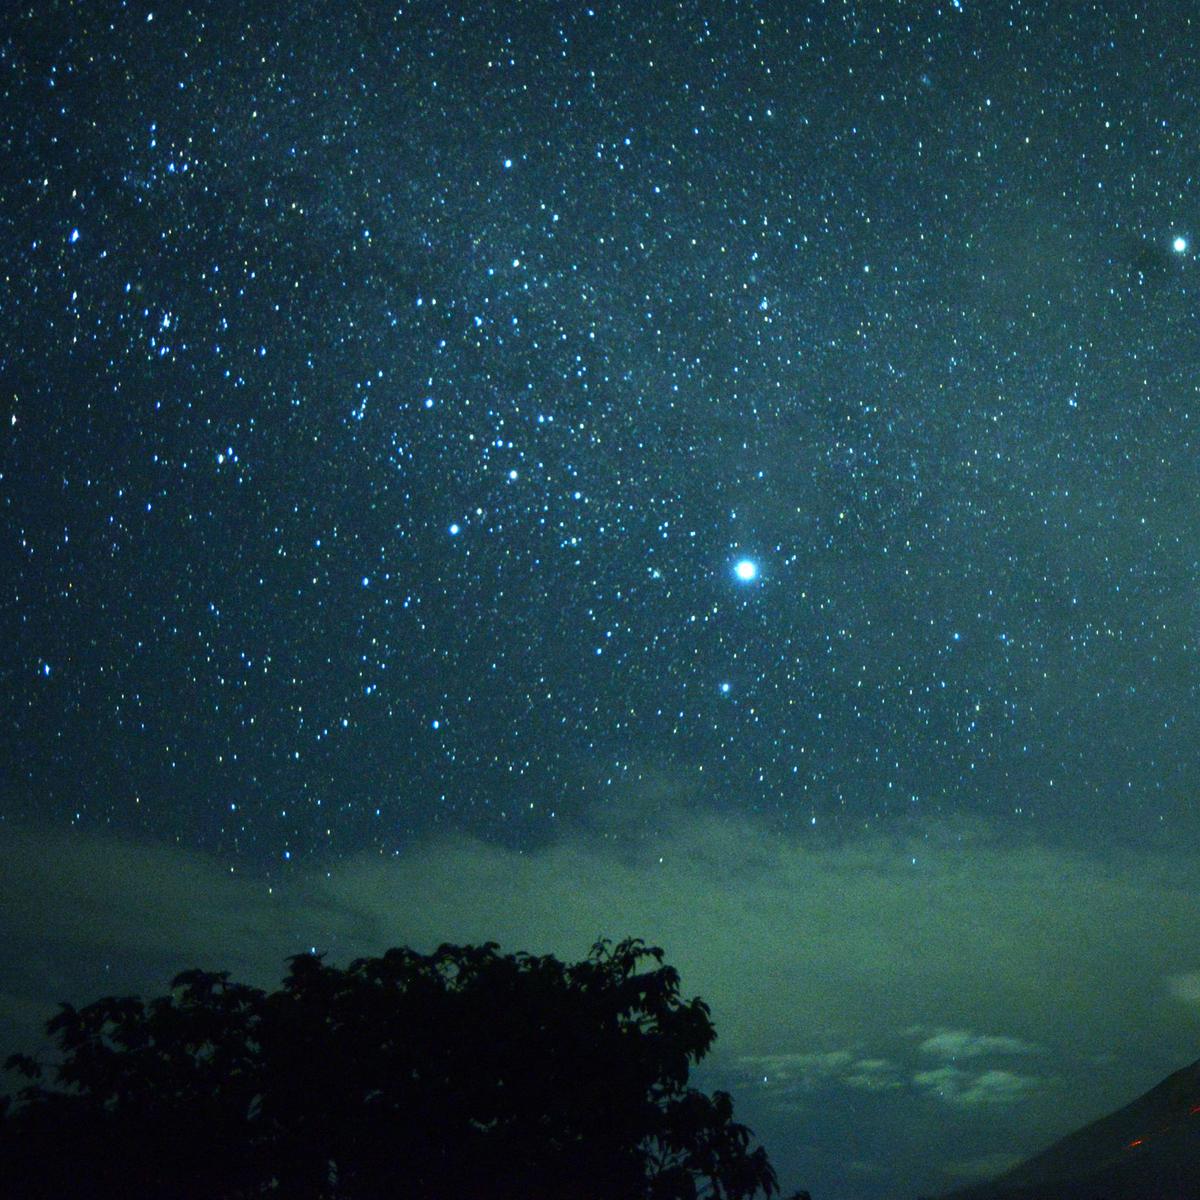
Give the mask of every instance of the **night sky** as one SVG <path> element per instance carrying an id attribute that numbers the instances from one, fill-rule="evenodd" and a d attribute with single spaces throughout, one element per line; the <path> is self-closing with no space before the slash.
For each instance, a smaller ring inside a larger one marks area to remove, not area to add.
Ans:
<path id="1" fill-rule="evenodd" d="M 338 963 L 397 944 L 482 939 L 578 959 L 598 936 L 645 935 L 713 1006 L 719 1040 L 700 1082 L 730 1088 L 788 1185 L 828 1200 L 934 1193 L 1000 1169 L 1200 1056 L 1200 706 L 1200 329 L 1200 27 L 1179 4 L 785 2 L 128 4 L 95 1 L 11 6 L 0 20 L 0 818 L 2 1051 L 25 1045 L 58 1000 L 156 991 L 192 962 L 277 983 L 285 955 L 316 945 Z"/>

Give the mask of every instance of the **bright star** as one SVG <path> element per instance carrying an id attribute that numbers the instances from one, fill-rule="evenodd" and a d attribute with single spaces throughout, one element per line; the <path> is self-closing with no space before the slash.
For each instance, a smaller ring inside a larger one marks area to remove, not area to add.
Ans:
<path id="1" fill-rule="evenodd" d="M 1189 244 L 1187 239 L 1182 236 L 1178 236 L 1173 239 L 1172 247 L 1175 252 L 1181 254 L 1185 253 L 1188 249 Z"/>
<path id="2" fill-rule="evenodd" d="M 741 559 L 734 565 L 734 572 L 738 580 L 744 582 L 752 582 L 758 577 L 759 571 L 758 563 L 750 559 Z"/>

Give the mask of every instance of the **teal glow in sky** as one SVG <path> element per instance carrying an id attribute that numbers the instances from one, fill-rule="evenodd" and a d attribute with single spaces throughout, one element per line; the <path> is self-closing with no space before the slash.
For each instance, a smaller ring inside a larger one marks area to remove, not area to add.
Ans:
<path id="1" fill-rule="evenodd" d="M 250 970 L 257 935 L 276 931 L 260 978 L 323 935 L 333 956 L 382 953 L 387 939 L 463 936 L 578 957 L 597 934 L 654 938 L 713 998 L 728 1084 L 789 1183 L 825 1200 L 931 1196 L 1115 1106 L 1200 1050 L 1195 926 L 1155 924 L 1160 880 L 1193 880 L 1185 848 L 1200 844 L 1200 635 L 1195 618 L 1200 444 L 1196 18 L 1178 5 L 885 2 L 334 4 L 145 6 L 16 4 L 5 28 L 0 100 L 8 239 L 0 401 L 0 831 L 32 828 L 18 902 L 0 905 L 18 1012 L 161 982 L 187 965 Z M 1153 935 L 1113 999 L 1104 986 L 1133 912 Z M 129 914 L 170 863 L 171 922 L 153 935 Z M 1054 934 L 1029 938 L 1011 900 L 1046 896 Z M 570 926 L 536 910 L 541 886 L 580 905 Z M 228 962 L 227 912 L 248 932 Z M 1119 1024 L 1136 993 L 1153 1019 Z M 496 902 L 527 884 L 528 912 Z M 949 1032 L 977 1053 L 948 1060 Z M 472 865 L 467 899 L 452 867 Z"/>

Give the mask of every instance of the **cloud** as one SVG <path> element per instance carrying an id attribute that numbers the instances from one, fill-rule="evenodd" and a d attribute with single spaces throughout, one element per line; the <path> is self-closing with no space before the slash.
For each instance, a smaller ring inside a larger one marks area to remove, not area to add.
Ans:
<path id="1" fill-rule="evenodd" d="M 1190 1005 L 1200 1005 L 1200 971 L 1192 971 L 1168 977 L 1166 981 L 1169 994 L 1176 999 Z"/>
<path id="2" fill-rule="evenodd" d="M 977 1105 L 1007 1105 L 1023 1101 L 1039 1088 L 1040 1080 L 1034 1076 L 988 1065 L 979 1060 L 999 1057 L 1028 1056 L 1038 1052 L 1038 1047 L 1021 1039 L 1002 1035 L 982 1034 L 960 1029 L 942 1029 L 923 1039 L 915 1048 L 918 1057 L 942 1059 L 943 1066 L 914 1070 L 911 1083 L 920 1092 L 949 1104 L 965 1107 Z M 963 1067 L 957 1064 L 964 1061 L 972 1065 Z"/>
<path id="3" fill-rule="evenodd" d="M 935 1069 L 914 1072 L 912 1082 L 917 1090 L 948 1104 L 963 1106 L 1012 1104 L 1024 1099 L 1039 1086 L 1039 1081 L 1033 1077 L 995 1068 L 978 1071 L 968 1071 L 948 1064 Z"/>
<path id="4" fill-rule="evenodd" d="M 846 1049 L 819 1053 L 801 1053 L 743 1056 L 739 1061 L 740 1065 L 751 1074 L 784 1083 L 801 1082 L 815 1085 L 841 1076 L 855 1060 L 855 1055 Z"/>
<path id="5" fill-rule="evenodd" d="M 195 965 L 223 969 L 262 987 L 279 982 L 287 955 L 316 945 L 338 963 L 401 943 L 428 950 L 441 941 L 497 940 L 505 947 L 579 958 L 598 936 L 640 935 L 664 947 L 688 994 L 700 994 L 711 1004 L 719 1038 L 705 1070 L 738 1093 L 739 1113 L 771 1143 L 806 1148 L 820 1139 L 796 1136 L 796 1128 L 827 1129 L 843 1107 L 865 1106 L 897 1144 L 930 1103 L 946 1104 L 947 1119 L 982 1108 L 1020 1119 L 993 1131 L 954 1127 L 955 1156 L 968 1159 L 1020 1146 L 1031 1149 L 1129 1099 L 1128 1079 L 1150 1082 L 1191 1058 L 1200 1024 L 1195 981 L 1194 908 L 1200 861 L 1181 851 L 1099 858 L 1032 844 L 1005 844 L 982 830 L 943 838 L 935 826 L 919 832 L 919 851 L 902 840 L 863 836 L 835 846 L 772 832 L 754 820 L 659 802 L 638 818 L 615 825 L 596 818 L 566 829 L 558 842 L 525 853 L 460 835 L 430 836 L 395 854 L 366 853 L 311 869 L 297 863 L 272 886 L 209 857 L 177 847 L 8 826 L 0 846 L 0 875 L 6 882 L 0 929 L 9 954 L 0 1013 L 0 1052 L 27 1046 L 29 1013 L 116 992 L 160 993 L 176 970 Z M 1038 1051 L 1039 1077 L 1011 1067 Z M 1102 1071 L 1091 1061 L 1101 1049 L 1113 1056 Z"/>
<path id="6" fill-rule="evenodd" d="M 967 1088 L 961 1093 L 960 1104 L 977 1104 L 1012 1103 L 1023 1099 L 1032 1091 L 1040 1087 L 1040 1081 L 1032 1076 L 1022 1075 L 1007 1070 L 989 1069 L 977 1075 Z"/>
<path id="7" fill-rule="evenodd" d="M 1037 846 L 1002 847 L 982 839 L 965 849 L 926 850 L 914 869 L 907 846 L 878 839 L 830 847 L 774 835 L 750 819 L 669 810 L 654 825 L 616 839 L 602 826 L 571 830 L 558 843 L 525 853 L 461 836 L 431 837 L 396 855 L 362 854 L 323 871 L 298 869 L 273 886 L 229 871 L 228 865 L 177 848 L 43 832 L 8 833 L 0 851 L 6 894 L 0 932 L 36 961 L 180 967 L 202 961 L 276 981 L 285 955 L 315 944 L 341 960 L 403 942 L 430 948 L 441 940 L 499 940 L 504 946 L 579 957 L 598 936 L 642 935 L 663 945 L 689 991 L 702 993 L 714 1007 L 721 1053 L 728 1056 L 848 1053 L 867 1060 L 895 1058 L 896 1029 L 920 1029 L 922 1053 L 960 1060 L 1030 1053 L 1038 1044 L 1075 1041 L 1083 1029 L 1090 1048 L 1123 1044 L 1131 1028 L 1161 1026 L 1159 1002 L 1148 982 L 1176 970 L 1175 995 L 1191 987 L 1193 892 L 1200 875 L 1195 860 L 1130 862 L 1116 867 Z"/>
<path id="8" fill-rule="evenodd" d="M 862 1059 L 855 1064 L 854 1069 L 843 1077 L 843 1082 L 847 1087 L 870 1092 L 890 1092 L 902 1089 L 904 1084 L 897 1065 L 885 1059 Z"/>
<path id="9" fill-rule="evenodd" d="M 944 1030 L 901 1052 L 900 1060 L 884 1057 L 865 1057 L 858 1051 L 843 1049 L 818 1052 L 742 1056 L 737 1065 L 745 1080 L 770 1089 L 775 1107 L 786 1101 L 802 1107 L 808 1094 L 838 1088 L 887 1094 L 911 1088 L 918 1093 L 953 1105 L 1010 1104 L 1024 1099 L 1039 1087 L 1039 1079 L 979 1062 L 985 1057 L 1033 1054 L 1037 1048 L 1016 1038 L 977 1034 L 962 1030 Z M 935 1068 L 919 1068 L 915 1061 L 923 1057 L 943 1058 L 944 1064 Z M 956 1065 L 959 1058 L 974 1062 L 970 1068 Z"/>
<path id="10" fill-rule="evenodd" d="M 774 1099 L 819 1091 L 832 1085 L 872 1092 L 895 1090 L 904 1086 L 900 1067 L 884 1058 L 864 1058 L 848 1049 L 824 1052 L 742 1056 L 736 1066 L 747 1082 L 753 1081 L 770 1088 Z"/>
<path id="11" fill-rule="evenodd" d="M 918 1047 L 920 1053 L 948 1059 L 974 1058 L 993 1055 L 1024 1055 L 1036 1052 L 1036 1047 L 1017 1038 L 1002 1036 L 978 1034 L 962 1030 L 945 1030 L 925 1039 Z"/>
<path id="12" fill-rule="evenodd" d="M 956 1093 L 960 1090 L 962 1081 L 966 1078 L 966 1073 L 952 1066 L 945 1066 L 936 1069 L 918 1072 L 913 1075 L 913 1082 L 915 1086 L 941 1096 L 947 1093 Z"/>

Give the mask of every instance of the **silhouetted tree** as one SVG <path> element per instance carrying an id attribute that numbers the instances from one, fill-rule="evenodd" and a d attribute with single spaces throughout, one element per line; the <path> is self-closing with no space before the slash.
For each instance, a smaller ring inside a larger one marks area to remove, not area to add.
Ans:
<path id="1" fill-rule="evenodd" d="M 14 1055 L 6 1063 L 30 1081 L 0 1120 L 0 1174 L 11 1194 L 26 1197 L 229 1198 L 273 1196 L 286 1200 L 455 1198 L 620 1200 L 734 1200 L 777 1191 L 774 1171 L 746 1127 L 734 1121 L 730 1096 L 688 1088 L 689 1068 L 707 1053 L 716 1035 L 702 1000 L 681 1001 L 678 975 L 658 949 L 628 940 L 597 943 L 584 961 L 567 965 L 550 956 L 501 955 L 496 944 L 441 947 L 429 956 L 402 947 L 338 970 L 312 955 L 293 956 L 283 987 L 270 995 L 220 974 L 191 969 L 173 980 L 172 994 L 152 1001 L 108 997 L 79 1010 L 67 1004 L 46 1026 L 62 1052 L 54 1089 L 41 1085 L 42 1067 L 26 1055 Z"/>

